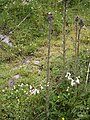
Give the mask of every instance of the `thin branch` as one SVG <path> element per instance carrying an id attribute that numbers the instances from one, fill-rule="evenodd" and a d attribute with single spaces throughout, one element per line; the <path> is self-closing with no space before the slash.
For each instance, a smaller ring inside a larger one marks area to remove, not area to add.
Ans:
<path id="1" fill-rule="evenodd" d="M 23 23 L 27 18 L 30 14 L 30 12 L 21 22 L 17 25 L 16 26 L 13 30 L 8 33 L 11 34 Z"/>

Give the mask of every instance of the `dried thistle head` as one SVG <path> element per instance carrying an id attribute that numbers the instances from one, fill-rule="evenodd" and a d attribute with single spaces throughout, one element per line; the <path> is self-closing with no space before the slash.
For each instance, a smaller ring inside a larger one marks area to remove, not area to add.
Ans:
<path id="1" fill-rule="evenodd" d="M 48 18 L 49 22 L 53 21 L 54 19 L 52 12 L 49 12 L 48 14 Z"/>
<path id="2" fill-rule="evenodd" d="M 81 28 L 84 26 L 84 23 L 82 18 L 80 18 L 80 20 L 79 24 Z"/>
<path id="3" fill-rule="evenodd" d="M 77 15 L 75 18 L 76 23 L 77 22 L 78 22 L 79 17 Z"/>

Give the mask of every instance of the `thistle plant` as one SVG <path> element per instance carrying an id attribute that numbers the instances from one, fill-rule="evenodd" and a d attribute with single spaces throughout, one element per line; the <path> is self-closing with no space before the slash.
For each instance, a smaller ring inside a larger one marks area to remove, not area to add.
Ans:
<path id="1" fill-rule="evenodd" d="M 66 67 L 66 12 L 67 4 L 67 0 L 64 0 L 64 6 L 63 10 L 64 8 L 63 13 L 63 79 L 65 79 Z"/>
<path id="2" fill-rule="evenodd" d="M 76 30 L 75 28 L 76 31 L 75 40 L 75 79 L 77 76 L 77 41 L 78 29 L 78 18 L 79 20 L 78 16 L 76 16 L 75 21 L 76 24 L 75 25 Z"/>
<path id="3" fill-rule="evenodd" d="M 79 55 L 80 43 L 80 36 L 82 27 L 84 26 L 83 19 L 81 17 L 79 24 L 79 30 L 78 35 L 78 39 L 77 43 L 78 41 L 77 48 L 77 55 L 79 59 Z"/>
<path id="4" fill-rule="evenodd" d="M 81 28 L 84 26 L 83 19 L 80 19 L 79 26 L 79 31 L 78 28 L 78 23 L 79 19 L 77 15 L 75 19 L 76 24 L 75 25 L 76 29 L 76 33 L 75 44 L 75 79 L 78 75 L 79 67 L 79 54 L 80 52 L 79 53 L 80 49 L 80 40 Z M 77 83 L 77 87 L 78 89 L 78 85 Z M 78 95 L 78 92 L 77 93 Z"/>
<path id="5" fill-rule="evenodd" d="M 78 24 L 79 18 L 80 17 L 76 16 L 75 21 L 76 24 L 75 25 L 76 30 L 74 31 L 76 31 L 75 40 L 75 77 L 79 76 L 78 75 L 78 71 L 79 67 L 78 69 L 79 65 L 78 67 L 79 63 L 79 59 L 80 45 L 80 40 L 81 28 L 84 26 L 83 19 L 80 19 L 79 26 L 79 31 L 78 28 Z"/>
<path id="6" fill-rule="evenodd" d="M 48 40 L 48 48 L 47 61 L 47 73 L 46 86 L 46 114 L 47 120 L 49 119 L 49 95 L 50 81 L 50 50 L 51 38 L 52 24 L 54 18 L 52 13 L 50 11 L 48 14 L 49 27 Z"/>

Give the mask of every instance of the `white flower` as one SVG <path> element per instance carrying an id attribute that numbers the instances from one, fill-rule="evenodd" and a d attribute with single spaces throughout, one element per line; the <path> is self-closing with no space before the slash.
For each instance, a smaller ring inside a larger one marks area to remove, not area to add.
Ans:
<path id="1" fill-rule="evenodd" d="M 80 76 L 76 77 L 76 83 L 79 84 L 80 84 L 80 81 L 79 80 Z"/>
<path id="2" fill-rule="evenodd" d="M 28 84 L 25 85 L 28 87 Z"/>
<path id="3" fill-rule="evenodd" d="M 30 89 L 31 91 L 32 87 L 30 84 Z"/>
<path id="4" fill-rule="evenodd" d="M 26 93 L 26 91 L 23 92 Z"/>
<path id="5" fill-rule="evenodd" d="M 26 92 L 26 95 L 28 95 L 28 92 Z"/>
<path id="6" fill-rule="evenodd" d="M 22 82 L 20 86 L 22 87 L 24 84 Z"/>
<path id="7" fill-rule="evenodd" d="M 35 95 L 39 93 L 39 90 L 35 88 L 36 89 L 30 90 L 31 95 Z"/>
<path id="8" fill-rule="evenodd" d="M 18 92 L 18 90 L 15 91 Z"/>
<path id="9" fill-rule="evenodd" d="M 69 90 L 69 86 L 68 86 L 66 91 L 68 92 Z"/>
<path id="10" fill-rule="evenodd" d="M 16 89 L 15 85 L 14 84 L 13 88 Z"/>
<path id="11" fill-rule="evenodd" d="M 36 93 L 37 91 L 37 94 L 39 94 L 39 90 L 37 89 Z"/>
<path id="12" fill-rule="evenodd" d="M 3 92 L 5 92 L 4 88 L 2 91 Z"/>
<path id="13" fill-rule="evenodd" d="M 71 76 L 71 73 L 67 72 L 67 74 L 65 76 L 66 78 Z"/>
<path id="14" fill-rule="evenodd" d="M 43 87 L 43 86 L 40 86 L 41 90 L 45 89 Z"/>
<path id="15" fill-rule="evenodd" d="M 49 81 L 47 84 L 47 87 L 49 87 Z"/>
<path id="16" fill-rule="evenodd" d="M 75 86 L 76 84 L 74 80 L 72 78 L 71 82 L 71 86 Z"/>

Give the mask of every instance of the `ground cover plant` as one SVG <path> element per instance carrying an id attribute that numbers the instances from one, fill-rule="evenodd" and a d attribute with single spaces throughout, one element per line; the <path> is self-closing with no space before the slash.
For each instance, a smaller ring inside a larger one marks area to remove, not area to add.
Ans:
<path id="1" fill-rule="evenodd" d="M 0 15 L 1 13 L 0 22 L 0 120 L 90 120 L 90 13 L 89 9 L 90 5 L 90 1 L 86 0 L 39 0 L 20 0 L 16 1 L 12 0 L 0 0 Z"/>

